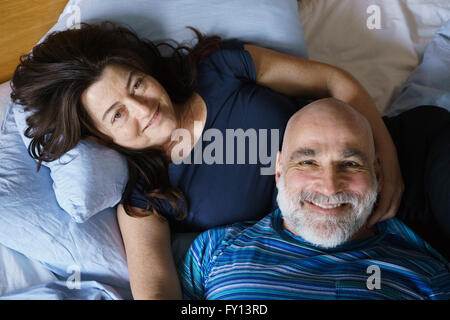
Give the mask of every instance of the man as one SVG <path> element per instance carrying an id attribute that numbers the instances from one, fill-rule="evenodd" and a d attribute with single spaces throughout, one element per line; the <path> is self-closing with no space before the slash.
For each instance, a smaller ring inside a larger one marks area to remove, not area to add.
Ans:
<path id="1" fill-rule="evenodd" d="M 255 223 L 238 223 L 231 226 L 208 231 L 200 235 L 192 245 L 179 269 L 184 295 L 188 299 L 450 299 L 450 271 L 448 263 L 444 258 L 398 219 L 394 218 L 380 222 L 370 229 L 366 227 L 366 222 L 376 203 L 377 194 L 382 183 L 375 147 L 370 126 L 362 115 L 344 103 L 334 99 L 323 99 L 312 103 L 299 111 L 290 119 L 285 132 L 282 150 L 277 157 L 276 177 L 279 209 Z M 438 108 L 429 107 L 432 113 L 440 115 Z M 400 123 L 401 119 L 391 124 L 393 128 Z M 416 109 L 414 114 L 420 113 L 422 109 Z"/>

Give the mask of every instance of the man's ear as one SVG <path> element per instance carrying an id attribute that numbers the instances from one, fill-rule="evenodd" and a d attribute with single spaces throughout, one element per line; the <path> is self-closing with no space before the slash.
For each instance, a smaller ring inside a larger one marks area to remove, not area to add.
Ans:
<path id="1" fill-rule="evenodd" d="M 383 187 L 384 180 L 383 173 L 381 166 L 381 162 L 378 154 L 375 155 L 374 165 L 377 182 L 378 182 L 377 193 L 380 193 Z"/>
<path id="2" fill-rule="evenodd" d="M 276 184 L 278 187 L 278 181 L 281 175 L 282 168 L 281 159 L 281 152 L 279 151 L 277 152 L 276 161 L 276 169 L 275 176 Z"/>

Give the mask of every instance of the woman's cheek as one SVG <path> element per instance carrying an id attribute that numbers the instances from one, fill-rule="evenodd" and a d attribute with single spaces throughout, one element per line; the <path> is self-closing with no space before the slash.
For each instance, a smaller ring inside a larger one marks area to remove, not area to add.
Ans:
<path id="1" fill-rule="evenodd" d="M 129 147 L 133 148 L 140 147 L 136 144 L 139 142 L 139 136 L 135 134 L 137 133 L 131 131 L 128 127 L 124 127 L 115 131 L 114 134 L 113 139 L 116 144 L 126 147 Z"/>

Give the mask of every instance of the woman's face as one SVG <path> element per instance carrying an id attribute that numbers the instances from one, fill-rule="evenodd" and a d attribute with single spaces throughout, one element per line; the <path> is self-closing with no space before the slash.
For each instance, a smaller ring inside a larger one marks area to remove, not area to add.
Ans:
<path id="1" fill-rule="evenodd" d="M 82 102 L 86 110 L 92 119 L 97 129 L 112 138 L 116 144 L 130 149 L 141 149 L 149 147 L 161 147 L 170 142 L 172 132 L 177 128 L 177 121 L 173 105 L 167 93 L 157 80 L 150 76 L 119 65 L 109 65 L 104 68 L 100 79 L 85 90 L 82 95 Z"/>

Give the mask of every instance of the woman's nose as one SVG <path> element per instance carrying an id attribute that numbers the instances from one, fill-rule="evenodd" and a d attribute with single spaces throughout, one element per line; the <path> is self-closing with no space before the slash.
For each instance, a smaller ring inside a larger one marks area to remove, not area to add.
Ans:
<path id="1" fill-rule="evenodd" d="M 130 113 L 135 117 L 139 119 L 141 118 L 145 118 L 149 116 L 151 112 L 151 109 L 149 105 L 139 100 L 134 98 L 130 98 L 127 102 L 128 108 Z"/>

